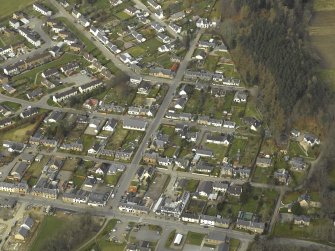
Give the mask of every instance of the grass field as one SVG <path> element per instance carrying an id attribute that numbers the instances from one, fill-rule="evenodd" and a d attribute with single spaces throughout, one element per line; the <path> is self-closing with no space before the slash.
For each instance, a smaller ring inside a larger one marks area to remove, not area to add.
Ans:
<path id="1" fill-rule="evenodd" d="M 17 0 L 13 1 L 9 0 L 0 0 L 0 7 L 1 5 L 0 12 L 0 19 L 1 19 L 11 14 L 16 11 L 24 9 L 27 6 L 31 4 L 37 0 Z"/>
<path id="2" fill-rule="evenodd" d="M 331 10 L 335 10 L 335 1 L 331 0 L 317 0 L 313 1 L 314 3 L 314 10 L 319 11 Z"/>
<path id="3" fill-rule="evenodd" d="M 204 234 L 193 232 L 189 231 L 191 232 L 188 232 L 186 239 L 186 244 L 188 244 L 200 246 L 205 236 L 205 234 Z"/>
<path id="4" fill-rule="evenodd" d="M 46 216 L 39 227 L 37 235 L 29 249 L 31 251 L 37 251 L 42 250 L 42 248 L 44 244 L 50 237 L 55 235 L 59 233 L 65 228 L 67 220 L 69 220 L 65 217 L 53 216 Z"/>
<path id="5" fill-rule="evenodd" d="M 24 124 L 17 128 L 1 133 L 0 138 L 1 141 L 6 140 L 21 142 L 26 142 L 32 134 L 34 129 L 37 125 L 40 122 L 38 121 L 37 121 L 33 124 Z"/>

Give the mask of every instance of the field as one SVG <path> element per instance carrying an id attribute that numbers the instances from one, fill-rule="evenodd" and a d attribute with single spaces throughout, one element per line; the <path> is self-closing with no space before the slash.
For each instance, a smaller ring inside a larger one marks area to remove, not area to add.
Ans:
<path id="1" fill-rule="evenodd" d="M 335 49 L 335 2 L 330 0 L 316 0 L 315 3 L 315 9 L 318 10 L 314 15 L 311 21 L 311 25 L 309 28 L 311 42 L 317 51 L 321 59 L 321 64 L 322 68 L 320 73 L 326 81 L 332 81 L 334 89 L 335 87 L 335 58 L 333 57 L 333 53 Z"/>
<path id="2" fill-rule="evenodd" d="M 16 11 L 24 9 L 27 6 L 31 4 L 37 0 L 17 0 L 13 1 L 5 0 L 0 0 L 0 7 L 1 5 L 0 14 L 0 19 L 5 18 L 3 17 L 7 16 Z"/>
<path id="3" fill-rule="evenodd" d="M 32 134 L 34 130 L 39 123 L 39 121 L 34 121 L 36 122 L 32 124 L 28 123 L 23 124 L 16 128 L 5 132 L 1 133 L 0 139 L 1 141 L 5 140 L 14 141 L 25 143 L 29 138 Z"/>
<path id="4" fill-rule="evenodd" d="M 37 231 L 38 231 L 37 235 L 29 249 L 29 250 L 33 251 L 37 251 L 42 250 L 42 248 L 44 244 L 49 238 L 50 237 L 55 235 L 59 233 L 63 230 L 66 225 L 67 220 L 66 217 L 52 216 L 46 216 L 40 225 Z"/>

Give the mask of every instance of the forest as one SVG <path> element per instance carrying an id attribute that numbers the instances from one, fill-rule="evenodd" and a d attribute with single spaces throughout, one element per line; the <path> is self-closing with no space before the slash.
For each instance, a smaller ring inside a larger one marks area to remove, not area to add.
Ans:
<path id="1" fill-rule="evenodd" d="M 227 44 L 233 56 L 236 65 L 247 85 L 259 85 L 258 106 L 265 115 L 264 119 L 277 137 L 290 130 L 295 121 L 307 118 L 325 122 L 327 114 L 325 110 L 331 99 L 331 93 L 328 86 L 320 80 L 317 74 L 319 63 L 313 55 L 311 48 L 306 41 L 308 36 L 306 29 L 312 12 L 310 0 L 259 0 L 255 1 L 241 0 L 222 1 L 222 24 L 220 32 L 224 40 Z"/>

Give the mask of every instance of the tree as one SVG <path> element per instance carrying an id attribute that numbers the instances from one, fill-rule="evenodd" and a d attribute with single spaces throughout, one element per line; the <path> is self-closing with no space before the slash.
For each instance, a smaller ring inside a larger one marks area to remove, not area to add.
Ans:
<path id="1" fill-rule="evenodd" d="M 217 209 L 220 213 L 224 208 L 224 202 L 219 202 L 217 205 Z"/>
<path id="2" fill-rule="evenodd" d="M 299 203 L 297 202 L 293 203 L 293 204 L 291 208 L 292 213 L 296 215 L 302 215 L 304 210 L 303 209 Z"/>

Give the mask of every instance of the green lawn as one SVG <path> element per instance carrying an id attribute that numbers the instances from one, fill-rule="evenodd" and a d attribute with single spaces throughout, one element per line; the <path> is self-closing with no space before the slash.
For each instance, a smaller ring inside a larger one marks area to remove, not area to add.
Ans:
<path id="1" fill-rule="evenodd" d="M 198 186 L 199 182 L 199 180 L 195 180 L 191 179 L 189 180 L 188 181 L 188 182 L 185 188 L 185 190 L 191 192 L 195 192 Z"/>
<path id="2" fill-rule="evenodd" d="M 176 230 L 172 230 L 174 231 L 171 231 L 166 241 L 165 246 L 166 248 L 170 247 L 174 239 L 176 234 Z"/>
<path id="3" fill-rule="evenodd" d="M 231 238 L 229 243 L 230 243 L 229 247 L 229 251 L 237 251 L 240 245 L 240 241 L 237 239 Z"/>
<path id="4" fill-rule="evenodd" d="M 189 231 L 191 232 L 188 232 L 186 239 L 186 244 L 188 244 L 200 246 L 205 236 L 205 234 L 193 232 Z"/>
<path id="5" fill-rule="evenodd" d="M 21 105 L 20 104 L 8 101 L 4 101 L 6 102 L 2 102 L 1 104 L 6 106 L 13 110 L 14 111 L 16 111 L 20 109 L 21 107 Z"/>
<path id="6" fill-rule="evenodd" d="M 253 176 L 252 179 L 253 182 L 262 183 L 268 183 L 270 181 L 272 173 L 273 173 L 273 168 L 269 167 L 270 168 L 259 167 L 257 166 L 256 168 Z"/>
<path id="7" fill-rule="evenodd" d="M 33 133 L 35 128 L 39 125 L 39 121 L 33 121 L 36 123 L 25 123 L 17 127 L 7 131 L 1 133 L 0 136 L 0 141 L 7 140 L 21 142 L 27 142 L 29 138 Z"/>
<path id="8" fill-rule="evenodd" d="M 306 154 L 304 150 L 301 145 L 300 145 L 298 141 L 292 141 L 292 139 L 289 143 L 289 148 L 288 152 L 291 157 L 297 156 L 306 157 Z"/>
<path id="9" fill-rule="evenodd" d="M 68 222 L 68 221 L 67 217 L 53 216 L 45 216 L 45 217 L 41 223 L 37 231 L 38 231 L 37 235 L 32 244 L 29 248 L 29 250 L 33 251 L 37 251 L 41 250 L 42 251 L 43 246 L 49 238 L 56 235 L 62 231 L 66 226 L 66 222 Z"/>
<path id="10" fill-rule="evenodd" d="M 0 7 L 1 5 L 0 14 L 0 18 L 2 18 L 11 14 L 16 11 L 22 10 L 23 9 L 27 6 L 31 4 L 37 0 L 17 0 L 13 1 L 9 0 L 0 0 Z"/>
<path id="11" fill-rule="evenodd" d="M 105 179 L 105 183 L 112 185 L 114 185 L 115 186 L 120 178 L 122 174 L 121 172 L 118 172 L 114 175 L 106 175 L 104 181 Z"/>

